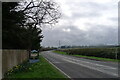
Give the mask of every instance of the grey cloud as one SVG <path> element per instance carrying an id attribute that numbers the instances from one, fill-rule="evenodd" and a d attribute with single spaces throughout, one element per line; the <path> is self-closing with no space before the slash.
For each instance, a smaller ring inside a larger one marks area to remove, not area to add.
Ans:
<path id="1" fill-rule="evenodd" d="M 69 2 L 69 3 L 65 3 L 68 4 L 71 8 L 72 12 L 72 16 L 68 16 L 63 14 L 62 17 L 62 19 L 67 21 L 68 24 L 62 24 L 62 26 L 54 29 L 52 30 L 47 29 L 49 30 L 43 30 L 43 35 L 45 36 L 42 43 L 43 46 L 58 46 L 59 42 L 59 40 L 61 41 L 61 45 L 91 45 L 108 44 L 117 44 L 118 42 L 118 29 L 115 27 L 118 25 L 114 26 L 115 25 L 113 22 L 113 25 L 107 26 L 106 25 L 101 23 L 100 25 L 96 25 L 99 23 L 94 24 L 96 23 L 90 23 L 88 22 L 83 25 L 88 26 L 92 27 L 87 31 L 80 30 L 78 27 L 73 25 L 75 19 L 76 21 L 79 18 L 86 18 L 90 20 L 92 19 L 90 18 L 96 18 L 96 20 L 100 18 L 98 17 L 102 17 L 108 14 L 104 14 L 104 11 L 111 11 L 109 12 L 113 11 L 113 12 L 117 10 L 118 9 L 113 9 L 117 6 L 115 5 L 107 3 L 109 4 L 105 4 L 92 2 L 80 2 L 73 4 L 75 3 Z M 80 11 L 79 8 L 81 7 L 85 7 L 83 8 L 88 9 L 88 12 L 84 13 L 84 11 Z M 117 21 L 117 18 L 111 16 L 108 20 Z M 63 29 L 64 29 L 69 29 L 72 31 L 68 32 L 63 31 Z M 109 24 L 108 22 L 107 24 Z"/>
<path id="2" fill-rule="evenodd" d="M 44 41 L 43 44 L 46 45 L 50 45 L 48 46 L 52 45 L 53 42 L 56 47 L 58 45 L 58 41 L 60 40 L 62 45 L 74 45 L 76 42 L 77 41 L 79 40 L 79 37 L 84 37 L 85 33 L 79 30 L 73 26 L 74 27 L 67 27 L 72 30 L 70 31 L 72 32 L 65 32 L 59 29 L 58 29 L 51 31 L 45 31 L 44 36 L 45 34 L 45 37 L 43 41 Z"/>
<path id="3" fill-rule="evenodd" d="M 108 5 L 100 3 L 90 2 L 85 2 L 80 5 L 84 4 L 82 5 L 89 8 L 87 9 L 92 9 L 97 11 L 104 10 L 108 10 L 109 9 Z"/>
<path id="4" fill-rule="evenodd" d="M 77 12 L 79 13 L 73 13 L 73 17 L 76 18 L 86 18 L 90 17 L 88 18 L 94 17 L 98 17 L 103 16 L 99 13 L 95 12 L 83 13 L 85 14 L 81 13 Z"/>
<path id="5" fill-rule="evenodd" d="M 53 30 L 47 31 L 46 30 L 44 34 L 45 36 L 45 37 L 42 44 L 44 44 L 44 46 L 58 46 L 59 39 L 61 41 L 61 45 L 90 45 L 105 44 L 117 44 L 117 39 L 118 41 L 117 34 L 117 30 L 111 28 L 107 28 L 103 26 L 105 25 L 97 25 L 93 27 L 95 28 L 93 29 L 92 29 L 86 32 L 87 31 L 83 31 L 78 29 L 74 26 L 68 26 L 69 29 L 71 29 L 71 32 L 65 32 L 59 29 L 56 29 L 52 31 Z"/>
<path id="6" fill-rule="evenodd" d="M 105 4 L 99 4 L 94 2 L 80 2 L 75 4 L 71 4 L 70 2 L 69 4 L 71 9 L 71 10 L 78 10 L 74 12 L 74 11 L 72 11 L 72 16 L 70 17 L 66 15 L 63 14 L 63 16 L 65 19 L 73 19 L 74 18 L 74 19 L 77 19 L 77 18 L 91 18 L 91 17 L 101 17 L 103 15 L 102 12 L 106 11 L 106 10 L 111 9 L 111 7 L 108 6 L 108 5 Z M 82 7 L 86 8 L 83 10 L 83 11 L 79 10 Z M 84 12 L 84 10 L 88 10 L 88 12 Z M 113 8 L 112 8 L 113 9 Z M 84 12 L 84 13 L 83 12 Z"/>
<path id="7" fill-rule="evenodd" d="M 107 27 L 104 25 L 94 25 L 94 29 L 89 30 L 90 36 L 88 36 L 93 38 L 91 39 L 96 40 L 93 42 L 97 42 L 107 44 L 117 44 L 118 42 L 118 29 L 117 28 L 115 29 Z"/>
<path id="8" fill-rule="evenodd" d="M 114 17 L 110 18 L 109 19 L 113 21 L 117 21 L 118 23 L 118 18 Z"/>

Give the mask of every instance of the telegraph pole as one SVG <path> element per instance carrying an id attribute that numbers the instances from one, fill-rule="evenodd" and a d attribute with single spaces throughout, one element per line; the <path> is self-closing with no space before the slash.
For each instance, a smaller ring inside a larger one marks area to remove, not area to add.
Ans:
<path id="1" fill-rule="evenodd" d="M 59 49 L 61 47 L 61 43 L 59 39 Z"/>

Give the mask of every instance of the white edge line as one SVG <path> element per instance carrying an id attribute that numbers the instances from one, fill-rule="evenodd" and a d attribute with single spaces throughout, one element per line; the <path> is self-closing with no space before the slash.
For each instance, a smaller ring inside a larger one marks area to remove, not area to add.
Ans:
<path id="1" fill-rule="evenodd" d="M 118 78 L 118 74 L 109 72 L 104 70 L 102 70 L 88 66 L 84 65 L 85 64 L 81 64 L 71 61 L 70 61 L 66 59 L 63 59 L 69 62 L 83 66 L 94 70 L 100 71 L 100 72 L 108 74 L 113 76 L 117 76 Z"/>
<path id="2" fill-rule="evenodd" d="M 86 61 L 84 61 L 76 59 L 65 57 L 62 55 L 58 55 L 56 56 L 61 56 L 68 59 L 76 61 L 78 61 L 91 64 L 99 66 L 107 67 L 113 69 L 118 69 L 116 68 L 105 65 L 94 63 Z"/>
<path id="3" fill-rule="evenodd" d="M 49 60 L 44 57 L 47 61 L 56 68 L 66 76 L 71 79 L 71 77 L 69 76 L 56 66 L 52 63 L 49 61 L 48 61 Z"/>

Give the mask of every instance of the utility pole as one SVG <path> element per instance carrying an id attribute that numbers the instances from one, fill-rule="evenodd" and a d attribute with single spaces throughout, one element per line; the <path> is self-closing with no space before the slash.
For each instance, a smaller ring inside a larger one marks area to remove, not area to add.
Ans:
<path id="1" fill-rule="evenodd" d="M 59 49 L 61 46 L 60 40 L 59 39 Z"/>

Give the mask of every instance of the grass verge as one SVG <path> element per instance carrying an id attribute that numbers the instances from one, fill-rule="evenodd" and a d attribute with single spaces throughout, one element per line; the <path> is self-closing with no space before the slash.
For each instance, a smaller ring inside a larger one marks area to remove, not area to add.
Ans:
<path id="1" fill-rule="evenodd" d="M 116 62 L 120 62 L 120 60 L 115 59 L 103 58 L 99 57 L 89 56 L 77 55 L 71 55 L 74 56 L 80 57 L 84 58 L 96 60 L 109 61 Z M 65 55 L 69 55 L 65 52 L 57 51 L 52 51 L 55 53 L 64 54 Z"/>
<path id="2" fill-rule="evenodd" d="M 56 51 L 52 51 L 55 53 L 63 54 L 67 55 L 67 53 L 66 52 Z"/>
<path id="3" fill-rule="evenodd" d="M 29 63 L 30 64 L 29 68 L 30 70 L 26 72 L 24 71 L 19 72 L 15 73 L 13 73 L 5 78 L 68 78 L 60 72 L 54 67 L 46 60 L 40 55 L 39 60 L 40 58 L 40 61 L 36 63 L 31 64 Z"/>

